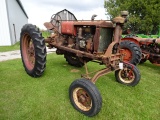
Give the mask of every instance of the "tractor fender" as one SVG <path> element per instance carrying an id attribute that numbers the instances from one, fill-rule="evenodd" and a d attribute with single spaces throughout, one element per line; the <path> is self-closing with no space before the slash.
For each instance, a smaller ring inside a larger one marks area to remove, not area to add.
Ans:
<path id="1" fill-rule="evenodd" d="M 125 40 L 130 41 L 131 41 L 138 45 L 139 47 L 140 45 L 139 41 L 135 38 L 133 37 L 134 38 L 127 37 L 129 38 L 122 38 L 121 41 L 127 41 Z"/>

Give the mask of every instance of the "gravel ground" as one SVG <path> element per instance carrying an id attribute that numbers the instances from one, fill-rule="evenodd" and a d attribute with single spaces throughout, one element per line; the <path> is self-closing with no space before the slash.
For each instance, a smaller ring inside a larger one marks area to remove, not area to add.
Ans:
<path id="1" fill-rule="evenodd" d="M 15 51 L 1 52 L 0 53 L 0 62 L 3 61 L 10 60 L 14 59 L 21 58 L 20 51 L 21 50 L 15 50 Z M 47 54 L 51 53 L 56 51 L 55 47 L 54 49 L 48 49 L 47 47 Z"/>

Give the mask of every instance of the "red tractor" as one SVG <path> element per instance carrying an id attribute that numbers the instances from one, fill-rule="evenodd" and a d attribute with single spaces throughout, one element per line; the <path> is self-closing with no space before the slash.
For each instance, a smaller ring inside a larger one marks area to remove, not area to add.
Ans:
<path id="1" fill-rule="evenodd" d="M 84 114 L 88 116 L 93 116 L 97 114 L 100 110 L 102 105 L 102 99 L 100 93 L 95 85 L 95 83 L 98 79 L 100 77 L 107 74 L 112 71 L 115 71 L 115 77 L 117 81 L 123 84 L 130 86 L 134 86 L 138 84 L 140 80 L 140 72 L 136 66 L 128 62 L 124 61 L 123 57 L 124 49 L 120 49 L 120 42 L 122 30 L 123 25 L 126 21 L 124 17 L 117 17 L 113 19 L 113 22 L 109 21 L 99 20 L 94 20 L 95 14 L 92 18 L 92 20 L 77 20 L 74 15 L 70 12 L 65 9 L 53 15 L 52 16 L 50 22 L 43 23 L 47 29 L 52 30 L 53 34 L 45 40 L 39 30 L 35 25 L 29 24 L 24 25 L 21 31 L 20 46 L 22 60 L 25 70 L 27 74 L 33 77 L 40 77 L 43 73 L 45 69 L 46 65 L 46 42 L 49 48 L 56 47 L 56 54 L 60 55 L 64 55 L 64 57 L 68 63 L 73 66 L 80 67 L 85 66 L 86 74 L 82 75 L 80 79 L 73 81 L 69 88 L 69 96 L 71 103 L 75 109 Z M 98 71 L 91 77 L 93 73 L 88 72 L 87 65 L 88 61 L 92 61 L 100 64 L 101 65 L 105 65 L 105 68 Z M 123 15 L 127 15 L 127 12 L 123 12 Z M 135 47 L 132 51 L 134 54 Z M 131 46 L 134 46 L 133 42 Z"/>
<path id="2" fill-rule="evenodd" d="M 147 59 L 148 60 L 153 64 L 158 65 L 156 66 L 160 66 L 160 38 L 155 39 L 153 38 L 139 38 L 135 36 L 129 36 L 131 35 L 127 36 L 121 39 L 122 43 L 127 42 L 129 41 L 134 43 L 138 45 L 141 49 L 142 53 L 142 58 L 140 62 L 140 63 L 144 63 Z M 123 49 L 123 46 L 121 43 L 122 47 Z"/>

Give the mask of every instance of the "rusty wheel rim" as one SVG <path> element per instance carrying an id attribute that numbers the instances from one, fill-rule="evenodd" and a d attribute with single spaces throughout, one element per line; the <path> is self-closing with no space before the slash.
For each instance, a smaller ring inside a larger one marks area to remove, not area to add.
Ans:
<path id="1" fill-rule="evenodd" d="M 124 49 L 123 54 L 124 55 L 123 60 L 126 61 L 130 61 L 132 58 L 132 52 L 128 49 Z"/>
<path id="2" fill-rule="evenodd" d="M 84 111 L 89 111 L 90 110 L 92 106 L 92 102 L 91 98 L 87 92 L 85 92 L 87 91 L 82 88 L 78 87 L 79 88 L 74 89 L 73 94 L 73 99 L 75 103 L 78 107 L 79 108 Z"/>
<path id="3" fill-rule="evenodd" d="M 120 70 L 119 73 L 119 77 L 122 82 L 127 84 L 133 82 L 135 78 L 135 76 L 134 72 L 130 69 L 126 68 L 128 69 L 122 70 Z"/>
<path id="4" fill-rule="evenodd" d="M 23 36 L 22 49 L 22 53 L 24 62 L 28 70 L 32 70 L 34 68 L 35 62 L 35 51 L 33 41 L 29 35 L 30 34 L 26 34 Z"/>

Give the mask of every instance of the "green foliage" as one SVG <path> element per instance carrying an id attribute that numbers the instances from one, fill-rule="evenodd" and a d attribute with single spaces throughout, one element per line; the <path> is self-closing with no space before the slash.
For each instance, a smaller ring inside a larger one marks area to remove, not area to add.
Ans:
<path id="1" fill-rule="evenodd" d="M 157 120 L 160 116 L 160 110 L 159 112 L 160 104 L 160 86 L 159 88 L 160 82 L 160 73 L 160 67 L 153 65 L 148 62 L 138 66 L 140 70 L 141 74 L 141 80 L 139 84 L 135 87 L 131 87 L 120 84 L 115 81 L 114 72 L 99 78 L 96 85 L 100 92 L 103 100 L 102 109 L 98 115 L 92 118 L 87 117 L 80 113 L 75 110 L 72 106 L 69 100 L 69 95 L 68 90 L 70 85 L 75 79 L 79 78 L 85 71 L 84 67 L 80 68 L 76 68 L 68 65 L 65 60 L 63 56 L 59 56 L 54 54 L 49 54 L 47 57 L 47 66 L 45 72 L 43 76 L 39 78 L 33 78 L 27 75 L 24 69 L 22 64 L 21 59 L 6 61 L 0 63 L 0 77 L 1 75 L 0 84 L 0 116 L 1 120 L 88 120 L 90 119 L 97 120 Z M 88 63 L 89 71 L 96 71 L 102 67 L 98 64 L 90 62 Z M 74 69 L 80 70 L 78 72 L 70 72 Z"/>
<path id="2" fill-rule="evenodd" d="M 135 32 L 147 34 L 151 33 L 156 34 L 158 34 L 158 25 L 160 25 L 160 17 L 159 13 L 160 9 L 160 1 L 158 0 L 106 0 L 104 6 L 107 12 L 111 19 L 119 15 L 120 11 L 127 10 L 129 13 L 128 20 L 129 20 L 127 24 L 125 26 L 126 28 L 129 27 Z"/>
<path id="3" fill-rule="evenodd" d="M 48 31 L 40 31 L 42 32 L 42 36 L 45 38 L 49 37 L 51 33 Z"/>

